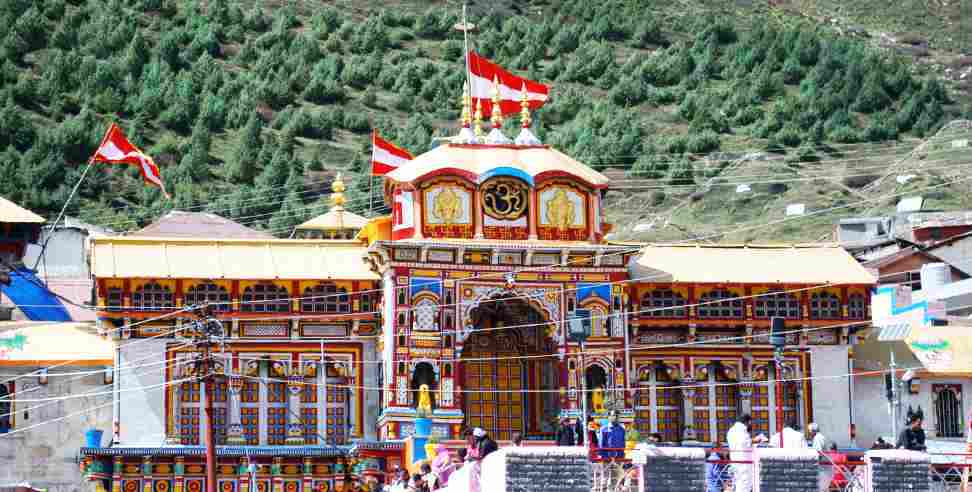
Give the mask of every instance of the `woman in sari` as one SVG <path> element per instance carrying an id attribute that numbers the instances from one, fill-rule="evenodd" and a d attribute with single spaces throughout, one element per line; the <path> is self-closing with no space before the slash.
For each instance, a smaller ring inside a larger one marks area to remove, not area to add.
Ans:
<path id="1" fill-rule="evenodd" d="M 449 478 L 455 468 L 452 462 L 452 457 L 448 448 L 442 443 L 438 443 L 436 450 L 436 455 L 431 464 L 431 468 L 437 479 L 436 482 L 438 488 L 446 488 Z"/>

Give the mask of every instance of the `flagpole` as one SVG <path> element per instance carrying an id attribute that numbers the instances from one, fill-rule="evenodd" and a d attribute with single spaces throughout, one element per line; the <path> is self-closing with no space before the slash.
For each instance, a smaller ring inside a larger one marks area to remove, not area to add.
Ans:
<path id="1" fill-rule="evenodd" d="M 53 236 L 56 227 L 64 215 L 68 206 L 72 199 L 79 189 L 80 186 L 94 162 L 94 154 L 89 159 L 86 166 L 83 171 L 81 176 L 66 200 L 55 221 L 50 227 L 50 232 L 42 245 L 42 248 L 32 268 L 35 271 L 44 257 L 48 243 Z M 98 147 L 100 149 L 109 135 L 112 125 L 109 125 Z"/>
<path id="2" fill-rule="evenodd" d="M 43 258 L 48 244 L 55 230 L 57 225 L 61 220 L 64 215 L 69 204 L 77 192 L 86 175 L 94 163 L 94 157 L 92 156 L 85 167 L 81 176 L 74 186 L 74 187 L 61 209 L 59 214 L 54 222 L 50 227 L 50 232 L 42 245 L 42 248 L 38 256 L 32 269 L 36 271 L 37 267 Z"/>

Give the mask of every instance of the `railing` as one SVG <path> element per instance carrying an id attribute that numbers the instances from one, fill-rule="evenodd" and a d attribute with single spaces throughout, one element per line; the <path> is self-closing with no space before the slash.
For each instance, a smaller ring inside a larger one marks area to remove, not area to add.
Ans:
<path id="1" fill-rule="evenodd" d="M 969 485 L 972 474 L 972 453 L 931 453 L 932 461 L 929 472 L 929 478 L 932 492 L 963 492 L 970 490 Z"/>

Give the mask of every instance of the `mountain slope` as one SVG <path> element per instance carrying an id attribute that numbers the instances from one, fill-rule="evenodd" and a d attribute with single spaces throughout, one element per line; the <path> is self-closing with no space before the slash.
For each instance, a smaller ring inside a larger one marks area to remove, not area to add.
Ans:
<path id="1" fill-rule="evenodd" d="M 69 212 L 94 223 L 124 230 L 146 223 L 172 207 L 210 211 L 285 236 L 293 225 L 325 210 L 328 175 L 341 168 L 352 175 L 349 208 L 365 212 L 381 206 L 366 177 L 371 127 L 416 153 L 428 149 L 433 137 L 455 133 L 463 75 L 461 36 L 452 29 L 459 13 L 455 2 L 348 2 L 117 0 L 102 1 L 12 0 L 0 5 L 0 22 L 12 27 L 0 41 L 0 194 L 48 216 L 59 210 L 110 119 L 119 122 L 133 140 L 155 157 L 175 198 L 171 203 L 141 184 L 135 169 L 100 166 L 89 175 Z M 835 146 L 900 139 L 905 143 L 930 134 L 962 111 L 940 82 L 914 70 L 918 66 L 861 40 L 840 36 L 829 28 L 779 15 L 761 6 L 704 0 L 591 2 L 590 1 L 472 2 L 469 15 L 477 27 L 474 48 L 509 68 L 554 86 L 554 101 L 538 112 L 535 132 L 546 142 L 596 167 L 619 169 L 658 186 L 678 186 L 655 205 L 660 210 L 680 206 L 700 183 L 720 174 L 729 161 L 714 152 L 762 148 L 806 162 L 833 160 Z M 628 220 L 624 207 L 608 209 L 622 222 Z M 689 224 L 705 224 L 705 213 L 696 212 Z M 643 200 L 630 213 L 648 209 Z M 517 121 L 506 121 L 510 134 Z"/>

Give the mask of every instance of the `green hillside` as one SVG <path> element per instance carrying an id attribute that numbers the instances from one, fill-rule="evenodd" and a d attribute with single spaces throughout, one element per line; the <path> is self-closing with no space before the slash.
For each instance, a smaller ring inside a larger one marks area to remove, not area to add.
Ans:
<path id="1" fill-rule="evenodd" d="M 170 208 L 211 211 L 284 236 L 295 223 L 325 211 L 328 177 L 337 169 L 351 175 L 350 209 L 366 212 L 373 206 L 366 174 L 371 127 L 417 154 L 429 148 L 433 137 L 455 134 L 463 76 L 461 34 L 453 30 L 461 6 L 455 2 L 391 2 L 114 0 L 110 1 L 8 0 L 0 4 L 0 23 L 9 27 L 0 42 L 0 194 L 47 216 L 57 213 L 110 120 L 118 122 L 133 141 L 154 156 L 175 199 L 170 202 L 142 183 L 135 168 L 100 166 L 90 173 L 69 213 L 123 231 L 148 222 Z M 544 141 L 598 168 L 623 170 L 619 177 L 672 188 L 645 201 L 637 193 L 615 195 L 619 208 L 608 209 L 620 221 L 636 221 L 652 207 L 663 210 L 682 202 L 697 184 L 720 174 L 731 160 L 718 156 L 744 149 L 764 149 L 786 158 L 786 171 L 835 159 L 841 146 L 873 142 L 916 142 L 963 113 L 964 100 L 918 64 L 860 38 L 843 36 L 826 25 L 749 1 L 543 1 L 471 2 L 469 19 L 478 26 L 472 42 L 478 51 L 510 69 L 553 85 L 553 101 L 535 115 L 535 131 Z M 691 203 L 688 224 L 706 226 L 706 214 Z M 724 201 L 702 197 L 701 204 L 725 211 Z M 730 213 L 719 221 L 742 220 Z M 511 135 L 517 121 L 506 121 Z"/>

